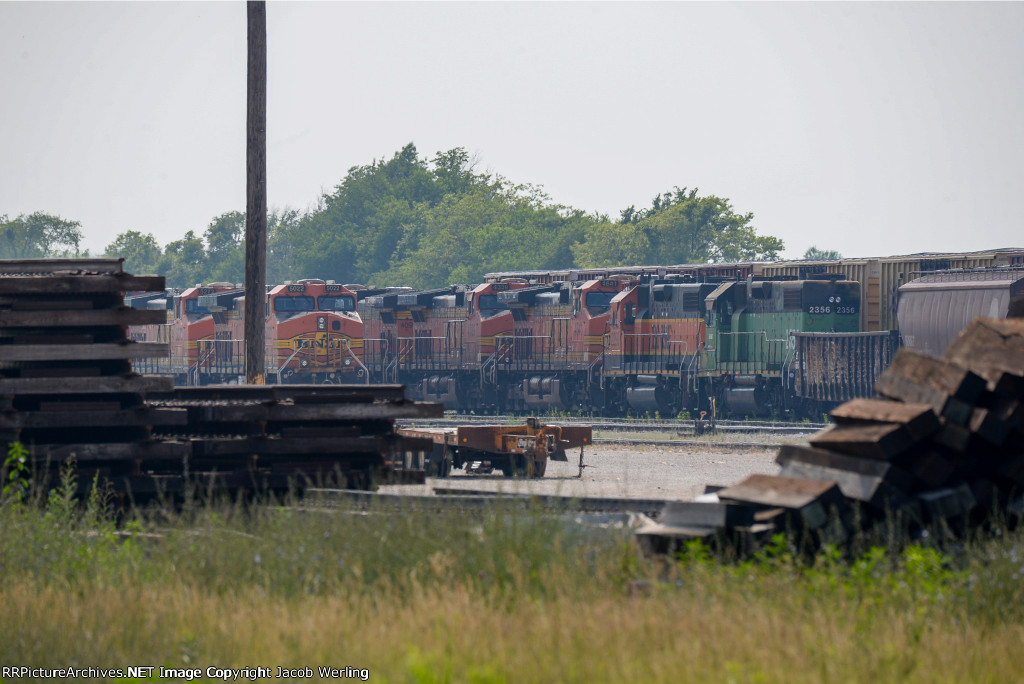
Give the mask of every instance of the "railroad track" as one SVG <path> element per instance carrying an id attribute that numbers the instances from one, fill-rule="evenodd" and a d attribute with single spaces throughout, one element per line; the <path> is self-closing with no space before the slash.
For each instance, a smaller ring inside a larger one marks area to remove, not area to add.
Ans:
<path id="1" fill-rule="evenodd" d="M 637 446 L 641 445 L 650 446 L 664 446 L 668 447 L 693 446 L 713 447 L 727 449 L 759 448 L 768 449 L 778 448 L 783 442 L 702 440 L 696 439 L 679 439 L 659 440 L 628 438 L 593 438 L 593 444 Z"/>
<path id="2" fill-rule="evenodd" d="M 529 509 L 557 512 L 596 513 L 641 513 L 650 517 L 657 517 L 670 499 L 646 499 L 599 497 L 574 497 L 553 495 L 467 490 L 452 488 L 433 488 L 433 495 L 393 494 L 382 494 L 359 490 L 307 488 L 303 505 L 354 510 L 413 510 L 421 512 L 443 510 L 475 510 L 501 508 L 522 510 Z"/>
<path id="3" fill-rule="evenodd" d="M 696 434 L 693 420 L 650 421 L 641 419 L 565 418 L 545 418 L 540 416 L 541 421 L 553 424 L 572 425 L 591 425 L 595 431 L 618 432 L 655 432 L 687 436 Z M 712 432 L 741 434 L 748 433 L 764 433 L 774 435 L 796 435 L 816 432 L 827 427 L 828 423 L 808 423 L 757 421 L 717 421 Z M 413 423 L 418 427 L 448 427 L 460 425 L 487 424 L 514 424 L 526 421 L 523 416 L 462 416 L 420 421 L 398 421 L 401 427 L 408 427 Z"/>

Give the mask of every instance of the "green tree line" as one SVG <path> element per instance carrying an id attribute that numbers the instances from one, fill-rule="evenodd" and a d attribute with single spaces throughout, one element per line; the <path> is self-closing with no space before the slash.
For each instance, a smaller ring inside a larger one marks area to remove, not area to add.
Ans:
<path id="1" fill-rule="evenodd" d="M 656 196 L 649 207 L 624 209 L 616 219 L 555 203 L 537 186 L 518 184 L 496 174 L 480 173 L 464 148 L 457 148 L 424 158 L 411 142 L 392 156 L 351 168 L 334 190 L 321 196 L 315 207 L 305 212 L 289 209 L 272 211 L 268 218 L 267 283 L 312 277 L 384 286 L 401 285 L 424 288 L 480 281 L 485 272 L 646 264 L 671 264 L 776 259 L 784 244 L 779 238 L 756 234 L 752 213 L 736 213 L 727 199 L 677 187 Z M 153 235 L 135 230 L 120 233 L 104 250 L 107 256 L 124 257 L 126 271 L 164 274 L 170 287 L 217 281 L 243 282 L 245 214 L 235 210 L 215 217 L 200 235 L 194 230 L 161 247 Z M 0 257 L 77 255 L 81 237 L 80 224 L 41 214 L 9 220 L 0 216 Z"/>

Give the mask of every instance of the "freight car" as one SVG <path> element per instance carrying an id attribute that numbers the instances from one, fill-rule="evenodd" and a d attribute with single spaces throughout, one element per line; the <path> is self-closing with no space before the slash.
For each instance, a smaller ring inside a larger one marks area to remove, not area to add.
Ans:
<path id="1" fill-rule="evenodd" d="M 819 419 L 840 404 L 854 399 L 874 396 L 874 382 L 890 363 L 899 345 L 898 331 L 870 331 L 872 332 L 826 333 L 800 332 L 793 334 L 794 355 L 784 377 L 787 389 L 791 392 L 792 414 L 796 417 Z"/>
<path id="2" fill-rule="evenodd" d="M 976 317 L 1004 318 L 1024 316 L 1024 266 L 1007 268 L 951 270 L 926 274 L 899 288 L 897 316 L 904 346 L 940 357 L 956 336 Z"/>

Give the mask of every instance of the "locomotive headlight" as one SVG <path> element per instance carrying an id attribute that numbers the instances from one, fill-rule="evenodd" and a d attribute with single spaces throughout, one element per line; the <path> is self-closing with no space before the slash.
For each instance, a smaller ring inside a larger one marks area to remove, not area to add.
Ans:
<path id="1" fill-rule="evenodd" d="M 829 301 L 830 303 L 835 302 L 836 298 L 833 296 L 829 298 Z"/>
<path id="2" fill-rule="evenodd" d="M 300 363 L 301 366 L 304 367 L 308 366 L 309 362 L 308 359 L 302 359 Z"/>
<path id="3" fill-rule="evenodd" d="M 345 359 L 344 361 L 344 365 L 346 366 L 350 366 L 351 364 L 351 360 L 349 359 Z"/>

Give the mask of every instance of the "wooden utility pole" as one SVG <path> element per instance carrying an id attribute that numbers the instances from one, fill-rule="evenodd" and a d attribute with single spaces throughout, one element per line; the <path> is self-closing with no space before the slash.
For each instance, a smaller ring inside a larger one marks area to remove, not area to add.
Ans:
<path id="1" fill-rule="evenodd" d="M 265 384 L 265 311 L 267 208 L 266 175 L 266 3 L 262 0 L 248 0 L 247 5 L 248 28 L 247 129 L 247 174 L 245 302 L 246 383 L 251 384 Z"/>

